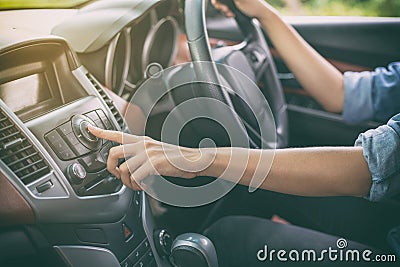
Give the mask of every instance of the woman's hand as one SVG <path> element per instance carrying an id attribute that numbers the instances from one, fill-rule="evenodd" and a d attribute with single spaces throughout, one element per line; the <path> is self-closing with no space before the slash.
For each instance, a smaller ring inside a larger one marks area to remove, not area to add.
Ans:
<path id="1" fill-rule="evenodd" d="M 150 175 L 161 175 L 187 178 L 191 178 L 195 177 L 212 163 L 214 158 L 208 149 L 196 149 L 177 146 L 157 141 L 145 136 L 138 136 L 127 134 L 121 132 L 104 130 L 96 127 L 89 126 L 89 131 L 97 137 L 122 144 L 122 145 L 110 148 L 107 164 L 107 170 L 121 180 L 125 185 L 136 190 L 142 190 L 145 186 L 140 182 Z M 118 160 L 125 158 L 125 162 L 118 166 Z"/>
<path id="2" fill-rule="evenodd" d="M 238 9 L 246 15 L 250 17 L 259 19 L 268 13 L 269 11 L 274 10 L 272 6 L 271 6 L 263 0 L 232 0 L 236 5 Z M 211 2 L 217 10 L 221 11 L 224 15 L 230 17 L 234 17 L 234 15 L 230 9 L 225 5 L 218 0 L 211 0 Z"/>

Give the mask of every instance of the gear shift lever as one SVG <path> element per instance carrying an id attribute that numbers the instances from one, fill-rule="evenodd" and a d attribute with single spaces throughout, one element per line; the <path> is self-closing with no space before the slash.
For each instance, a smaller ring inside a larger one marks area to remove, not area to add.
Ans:
<path id="1" fill-rule="evenodd" d="M 171 248 L 171 254 L 170 258 L 173 265 L 180 267 L 184 267 L 188 266 L 193 267 L 218 267 L 218 261 L 216 251 L 214 246 L 210 239 L 202 235 L 194 233 L 186 233 L 178 236 L 174 241 Z"/>

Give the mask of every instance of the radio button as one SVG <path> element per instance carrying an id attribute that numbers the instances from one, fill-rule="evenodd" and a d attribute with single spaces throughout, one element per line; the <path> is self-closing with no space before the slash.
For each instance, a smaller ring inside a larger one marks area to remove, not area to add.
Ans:
<path id="1" fill-rule="evenodd" d="M 91 112 L 84 114 L 84 115 L 88 117 L 92 120 L 95 121 L 100 119 L 97 114 L 96 111 L 91 111 Z"/>
<path id="2" fill-rule="evenodd" d="M 115 129 L 114 128 L 113 126 L 105 114 L 104 111 L 100 110 L 97 110 L 97 112 L 106 129 L 111 130 Z"/>
<path id="3" fill-rule="evenodd" d="M 102 128 L 104 127 L 102 122 L 100 118 L 96 112 L 97 111 L 91 111 L 93 112 L 86 113 L 85 116 L 89 117 L 94 123 L 96 127 Z"/>
<path id="4" fill-rule="evenodd" d="M 81 164 L 77 163 L 73 163 L 67 167 L 67 175 L 71 183 L 75 184 L 79 184 L 85 179 L 87 174 L 85 169 Z"/>
<path id="5" fill-rule="evenodd" d="M 106 129 L 111 130 L 113 130 L 114 129 L 111 123 L 107 118 L 103 118 L 102 121 Z"/>
<path id="6" fill-rule="evenodd" d="M 71 122 L 66 122 L 68 123 L 65 123 L 61 125 L 57 128 L 62 135 L 67 135 L 71 133 L 72 133 L 72 129 Z"/>
<path id="7" fill-rule="evenodd" d="M 65 144 L 64 140 L 61 139 L 57 141 L 51 143 L 53 146 L 56 152 L 58 152 L 66 150 L 68 147 L 66 143 Z"/>
<path id="8" fill-rule="evenodd" d="M 37 186 L 36 187 L 36 191 L 37 189 L 38 193 L 42 193 L 48 190 L 52 187 L 53 187 L 53 184 L 51 180 L 49 180 Z"/>
<path id="9" fill-rule="evenodd" d="M 75 153 L 69 148 L 66 149 L 60 152 L 56 151 L 56 152 L 61 159 L 63 160 L 67 160 L 71 159 L 75 157 Z"/>
<path id="10" fill-rule="evenodd" d="M 81 132 L 83 136 L 83 137 L 92 142 L 96 142 L 100 140 L 99 139 L 91 133 L 89 132 L 88 127 L 89 125 L 94 126 L 95 126 L 94 123 L 91 123 L 87 121 L 82 121 L 79 126 Z"/>
<path id="11" fill-rule="evenodd" d="M 60 135 L 58 134 L 56 130 L 52 130 L 52 131 L 45 135 L 45 138 L 49 144 L 54 144 L 58 142 L 60 141 L 58 140 L 62 140 Z"/>
<path id="12" fill-rule="evenodd" d="M 87 148 L 83 145 L 80 143 L 79 143 L 75 145 L 74 144 L 73 148 L 77 155 L 79 156 L 89 153 L 91 150 Z"/>
<path id="13" fill-rule="evenodd" d="M 69 143 L 73 146 L 77 145 L 78 143 L 79 145 L 79 142 L 75 135 L 73 134 L 75 133 L 71 133 L 64 136 L 64 137 L 67 141 Z"/>
<path id="14" fill-rule="evenodd" d="M 45 138 L 59 158 L 63 160 L 68 160 L 75 157 L 75 153 L 71 150 L 67 144 L 58 133 L 56 130 L 53 130 L 45 136 Z"/>
<path id="15" fill-rule="evenodd" d="M 102 141 L 93 135 L 88 131 L 88 125 L 95 125 L 95 124 L 89 117 L 82 115 L 77 115 L 72 118 L 72 128 L 75 135 L 78 139 L 80 143 L 90 150 L 96 150 L 100 148 L 102 144 Z M 77 146 L 75 146 L 76 150 L 82 149 Z M 79 152 L 79 154 L 86 154 L 86 152 Z"/>

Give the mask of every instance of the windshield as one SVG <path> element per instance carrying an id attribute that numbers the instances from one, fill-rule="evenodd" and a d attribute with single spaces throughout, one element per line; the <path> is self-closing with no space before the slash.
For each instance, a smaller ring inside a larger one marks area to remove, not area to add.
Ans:
<path id="1" fill-rule="evenodd" d="M 14 9 L 37 8 L 70 8 L 79 6 L 87 2 L 92 1 L 90 0 L 0 0 L 0 9 Z"/>

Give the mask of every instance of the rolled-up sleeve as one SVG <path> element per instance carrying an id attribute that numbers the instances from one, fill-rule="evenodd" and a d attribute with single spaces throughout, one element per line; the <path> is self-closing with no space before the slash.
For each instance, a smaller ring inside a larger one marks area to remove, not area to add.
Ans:
<path id="1" fill-rule="evenodd" d="M 344 75 L 344 105 L 342 115 L 345 122 L 352 123 L 357 123 L 369 120 L 373 120 L 382 122 L 386 121 L 392 116 L 400 111 L 400 62 L 395 62 L 390 64 L 387 68 L 378 68 L 371 72 L 346 72 Z"/>
<path id="2" fill-rule="evenodd" d="M 396 194 L 400 193 L 400 113 L 390 119 L 387 124 L 361 134 L 359 136 L 355 143 L 356 146 L 362 146 L 363 150 L 363 154 L 368 164 L 372 179 L 372 185 L 369 194 L 367 198 L 372 201 L 378 201 L 389 198 Z"/>

